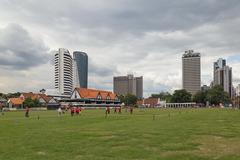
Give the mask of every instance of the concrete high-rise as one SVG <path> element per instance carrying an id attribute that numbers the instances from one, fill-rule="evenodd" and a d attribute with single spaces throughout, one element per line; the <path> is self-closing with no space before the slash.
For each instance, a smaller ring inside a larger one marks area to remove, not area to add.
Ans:
<path id="1" fill-rule="evenodd" d="M 88 86 L 88 58 L 87 54 L 83 52 L 76 51 L 74 52 L 73 53 L 73 82 L 74 88 L 79 87 L 83 88 L 87 88 Z"/>
<path id="2" fill-rule="evenodd" d="M 233 93 L 232 76 L 232 68 L 226 65 L 226 60 L 221 58 L 219 59 L 215 62 L 214 63 L 214 70 L 213 68 L 214 73 L 214 77 L 213 77 L 214 79 L 213 84 L 216 85 L 221 85 L 223 87 L 224 91 L 226 91 L 229 95 L 231 98 Z"/>
<path id="3" fill-rule="evenodd" d="M 139 99 L 143 98 L 143 77 L 135 77 L 132 75 L 128 75 L 126 76 L 122 76 L 114 77 L 113 79 L 113 83 L 114 93 L 118 94 L 119 95 L 133 94 L 134 95 Z"/>
<path id="4" fill-rule="evenodd" d="M 55 54 L 55 87 L 61 94 L 70 95 L 72 91 L 73 87 L 73 81 L 72 64 L 72 58 L 68 50 L 63 48 L 60 48 Z"/>
<path id="5" fill-rule="evenodd" d="M 196 53 L 192 50 L 185 51 L 185 54 L 182 55 L 182 87 L 193 95 L 197 93 L 197 92 L 201 90 L 201 60 L 200 53 Z"/>

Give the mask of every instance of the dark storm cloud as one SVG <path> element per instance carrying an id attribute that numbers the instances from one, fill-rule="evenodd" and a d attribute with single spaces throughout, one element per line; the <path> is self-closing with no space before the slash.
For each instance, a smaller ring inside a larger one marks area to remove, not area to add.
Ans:
<path id="1" fill-rule="evenodd" d="M 88 28 L 86 29 L 105 28 L 117 31 L 135 33 L 139 33 L 147 31 L 154 31 L 159 30 L 163 31 L 184 30 L 189 29 L 207 23 L 214 23 L 240 15 L 239 11 L 240 1 L 238 0 L 192 0 L 153 0 L 149 1 L 143 0 L 121 0 L 117 1 L 101 0 L 85 2 L 87 1 L 76 1 L 72 0 L 66 1 L 55 1 L 49 1 L 45 0 L 39 1 L 17 1 L 13 0 L 5 2 L 6 8 L 13 10 L 17 9 L 24 17 L 24 19 L 30 20 L 37 23 L 50 24 L 60 29 L 76 28 Z"/>
<path id="2" fill-rule="evenodd" d="M 35 39 L 33 39 L 25 29 L 19 25 L 15 24 L 11 24 L 4 28 L 0 29 L 0 66 L 9 68 L 13 68 L 19 70 L 28 69 L 28 68 L 36 66 L 47 63 L 49 61 L 49 57 L 47 53 L 48 52 L 48 48 L 39 40 Z"/>

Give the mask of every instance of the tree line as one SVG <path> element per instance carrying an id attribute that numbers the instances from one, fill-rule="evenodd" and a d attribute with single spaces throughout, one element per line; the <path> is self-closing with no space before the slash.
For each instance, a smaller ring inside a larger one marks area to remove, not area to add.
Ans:
<path id="1" fill-rule="evenodd" d="M 200 91 L 198 92 L 194 95 L 192 95 L 184 89 L 179 90 L 175 90 L 173 94 L 171 94 L 168 92 L 162 92 L 158 94 L 152 94 L 151 97 L 154 98 L 159 98 L 162 100 L 166 100 L 167 103 L 178 103 L 191 102 L 195 102 L 204 105 L 208 105 L 205 103 L 209 102 L 210 105 L 219 105 L 220 103 L 225 104 L 229 104 L 231 103 L 231 99 L 228 93 L 224 91 L 223 87 L 219 85 L 216 85 L 211 88 L 211 89 L 204 91 Z"/>

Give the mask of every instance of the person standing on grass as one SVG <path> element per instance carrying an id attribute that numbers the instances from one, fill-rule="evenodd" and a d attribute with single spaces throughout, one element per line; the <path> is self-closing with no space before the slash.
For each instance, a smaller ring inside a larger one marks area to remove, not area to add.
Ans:
<path id="1" fill-rule="evenodd" d="M 120 105 L 118 112 L 121 114 L 121 107 Z"/>
<path id="2" fill-rule="evenodd" d="M 117 113 L 117 107 L 114 108 L 114 113 Z"/>
<path id="3" fill-rule="evenodd" d="M 61 116 L 62 112 L 62 110 L 60 106 L 58 109 L 58 116 Z"/>
<path id="4" fill-rule="evenodd" d="M 110 114 L 110 108 L 108 107 L 106 107 L 106 114 Z"/>
<path id="5" fill-rule="evenodd" d="M 65 114 L 65 110 L 64 106 L 60 106 L 61 110 L 62 110 L 62 114 Z"/>
<path id="6" fill-rule="evenodd" d="M 30 108 L 26 107 L 25 112 L 25 117 L 29 117 L 29 109 Z"/>
<path id="7" fill-rule="evenodd" d="M 71 107 L 70 110 L 72 118 L 74 115 L 74 111 L 75 113 L 74 107 Z"/>
<path id="8" fill-rule="evenodd" d="M 76 107 L 76 111 L 75 109 L 76 115 L 79 115 L 80 111 L 79 107 Z"/>
<path id="9" fill-rule="evenodd" d="M 133 114 L 133 107 L 130 107 L 130 114 Z"/>
<path id="10" fill-rule="evenodd" d="M 0 112 L 3 116 L 3 106 L 1 102 L 0 105 Z"/>

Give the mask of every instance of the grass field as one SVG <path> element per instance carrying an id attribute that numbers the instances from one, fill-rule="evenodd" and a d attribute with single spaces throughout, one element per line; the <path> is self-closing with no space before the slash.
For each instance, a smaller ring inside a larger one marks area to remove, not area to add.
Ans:
<path id="1" fill-rule="evenodd" d="M 30 118 L 25 118 L 23 112 L 7 112 L 4 116 L 0 116 L 0 160 L 66 160 L 70 159 L 77 160 L 91 160 L 98 159 L 103 160 L 108 159 L 112 160 L 131 159 L 141 159 L 188 160 L 223 159 L 227 160 L 240 159 L 240 110 L 222 109 L 147 109 L 142 110 L 134 110 L 133 116 L 123 110 L 121 115 L 112 113 L 106 118 L 103 110 L 84 110 L 82 116 L 70 117 L 69 113 L 59 118 L 56 111 L 52 111 L 30 112 Z"/>

